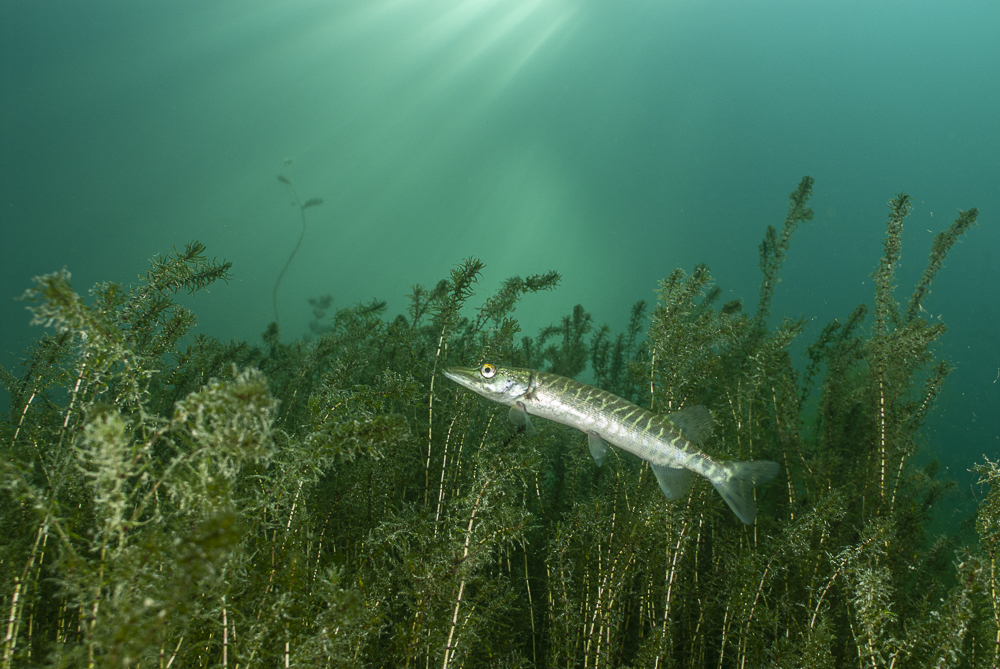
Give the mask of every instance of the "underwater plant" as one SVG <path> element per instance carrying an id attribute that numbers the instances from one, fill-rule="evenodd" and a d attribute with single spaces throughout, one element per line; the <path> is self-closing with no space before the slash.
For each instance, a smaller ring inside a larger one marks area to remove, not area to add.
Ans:
<path id="1" fill-rule="evenodd" d="M 992 459 L 976 466 L 987 492 L 974 520 L 979 544 L 927 536 L 929 512 L 950 487 L 931 465 L 914 465 L 919 434 L 950 369 L 931 349 L 945 329 L 919 309 L 952 244 L 976 222 L 976 210 L 965 211 L 935 240 L 926 270 L 902 307 L 892 289 L 909 197 L 892 198 L 870 321 L 865 305 L 824 327 L 797 368 L 788 347 L 805 329 L 804 319 L 772 319 L 774 285 L 796 228 L 811 219 L 809 177 L 792 193 L 784 225 L 767 230 L 759 251 L 763 280 L 756 310 L 723 304 L 706 266 L 674 271 L 660 283 L 655 308 L 637 301 L 624 334 L 597 327 L 582 306 L 535 336 L 522 336 L 513 313 L 519 301 L 559 284 L 556 272 L 510 278 L 476 307 L 471 301 L 484 264 L 468 258 L 430 290 L 414 285 L 407 313 L 387 318 L 385 302 L 335 309 L 322 297 L 312 339 L 281 342 L 273 326 L 258 343 L 221 341 L 194 333 L 195 316 L 172 297 L 229 278 L 231 264 L 208 259 L 198 242 L 155 259 L 136 285 L 102 283 L 80 297 L 65 271 L 37 278 L 24 297 L 36 323 L 47 328 L 17 370 L 0 369 L 0 384 L 12 397 L 0 428 L 0 595 L 4 615 L 2 667 L 292 667 L 992 667 L 1000 660 L 1000 601 L 997 572 L 1000 472 Z M 676 501 L 665 500 L 649 464 L 614 448 L 597 469 L 580 432 L 549 422 L 533 436 L 507 422 L 507 410 L 437 378 L 448 367 L 488 361 L 575 377 L 589 366 L 597 386 L 659 414 L 701 404 L 713 413 L 713 435 L 701 447 L 719 460 L 772 459 L 781 465 L 776 480 L 756 490 L 756 522 L 743 525 L 703 479 Z"/>
<path id="2" fill-rule="evenodd" d="M 285 159 L 284 164 L 286 174 L 277 174 L 277 180 L 284 184 L 292 199 L 292 205 L 298 208 L 301 217 L 302 229 L 296 244 L 275 281 L 272 297 L 276 327 L 280 323 L 278 313 L 277 298 L 278 288 L 283 277 L 298 251 L 304 239 L 306 232 L 306 209 L 323 204 L 323 200 L 319 198 L 312 198 L 302 203 L 292 181 L 290 170 L 292 159 Z"/>

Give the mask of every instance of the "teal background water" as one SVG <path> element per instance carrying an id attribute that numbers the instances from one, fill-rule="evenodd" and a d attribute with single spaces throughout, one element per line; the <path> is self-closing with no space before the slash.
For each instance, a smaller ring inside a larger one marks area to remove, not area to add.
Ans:
<path id="1" fill-rule="evenodd" d="M 9 1 L 0 4 L 0 362 L 10 368 L 39 329 L 31 329 L 19 296 L 35 275 L 69 267 L 78 291 L 102 280 L 132 281 L 150 257 L 195 238 L 234 263 L 234 280 L 193 301 L 203 333 L 255 341 L 272 318 L 271 289 L 299 234 L 300 220 L 277 176 L 291 157 L 292 177 L 303 199 L 321 197 L 326 204 L 309 210 L 307 239 L 281 284 L 282 333 L 287 340 L 307 332 L 308 298 L 331 293 L 340 307 L 375 298 L 388 300 L 390 315 L 405 309 L 411 284 L 432 285 L 464 257 L 475 255 L 488 263 L 481 295 L 510 275 L 557 270 L 564 276 L 559 291 L 527 299 L 518 312 L 529 334 L 582 304 L 601 322 L 623 328 L 631 303 L 653 299 L 656 282 L 672 269 L 707 262 L 728 299 L 756 300 L 759 278 L 757 246 L 767 224 L 780 224 L 788 195 L 805 173 L 816 178 L 815 220 L 795 234 L 773 311 L 814 319 L 804 344 L 828 321 L 871 299 L 870 273 L 880 258 L 887 200 L 899 190 L 912 194 L 916 208 L 907 223 L 899 282 L 902 300 L 923 268 L 933 234 L 947 226 L 957 209 L 980 208 L 980 224 L 952 253 L 925 306 L 950 325 L 940 352 L 958 365 L 927 431 L 928 445 L 967 490 L 973 478 L 965 470 L 984 454 L 1000 457 L 1000 72 L 1000 4 L 990 1 L 933 2 L 449 0 L 85 2 Z"/>

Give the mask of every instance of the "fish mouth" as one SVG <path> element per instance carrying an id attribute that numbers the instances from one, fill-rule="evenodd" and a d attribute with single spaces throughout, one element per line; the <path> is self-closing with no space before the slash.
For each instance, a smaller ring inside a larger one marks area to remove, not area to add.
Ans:
<path id="1" fill-rule="evenodd" d="M 466 387 L 470 387 L 474 379 L 474 374 L 477 370 L 461 367 L 450 367 L 443 370 L 442 373 L 445 377 L 457 383 Z"/>

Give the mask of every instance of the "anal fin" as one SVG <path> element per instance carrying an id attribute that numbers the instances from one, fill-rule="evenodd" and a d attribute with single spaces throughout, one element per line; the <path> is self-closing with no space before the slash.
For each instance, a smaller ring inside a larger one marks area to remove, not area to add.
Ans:
<path id="1" fill-rule="evenodd" d="M 694 480 L 695 473 L 685 468 L 672 467 L 664 465 L 658 465 L 650 463 L 661 489 L 665 495 L 669 500 L 676 500 L 681 498 L 688 492 Z"/>

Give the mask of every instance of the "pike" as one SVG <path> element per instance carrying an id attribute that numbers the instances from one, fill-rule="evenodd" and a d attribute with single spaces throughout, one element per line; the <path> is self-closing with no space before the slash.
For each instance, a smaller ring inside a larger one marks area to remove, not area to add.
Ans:
<path id="1" fill-rule="evenodd" d="M 718 461 L 700 450 L 697 445 L 710 435 L 712 420 L 709 411 L 700 405 L 665 415 L 656 414 L 609 392 L 559 375 L 528 369 L 499 367 L 487 362 L 478 368 L 450 367 L 443 372 L 447 378 L 493 401 L 510 407 L 509 418 L 515 425 L 524 426 L 528 436 L 535 432 L 529 416 L 537 416 L 575 428 L 587 434 L 590 453 L 599 468 L 603 463 L 610 443 L 649 462 L 661 489 L 669 500 L 677 500 L 688 492 L 697 473 L 709 480 L 742 523 L 750 524 L 755 520 L 756 508 L 752 493 L 753 488 L 774 478 L 780 469 L 775 461 Z"/>

